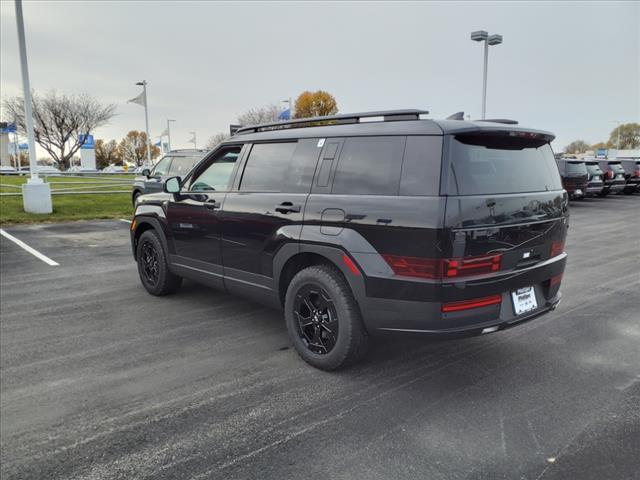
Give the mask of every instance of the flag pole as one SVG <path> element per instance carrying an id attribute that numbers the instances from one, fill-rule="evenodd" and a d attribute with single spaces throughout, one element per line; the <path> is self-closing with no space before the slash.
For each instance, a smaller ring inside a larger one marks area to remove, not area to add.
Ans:
<path id="1" fill-rule="evenodd" d="M 147 83 L 144 79 L 142 83 L 144 95 L 145 119 L 146 128 L 147 144 L 147 160 L 149 167 L 151 164 L 151 142 L 149 130 L 148 110 L 147 91 L 146 87 Z"/>

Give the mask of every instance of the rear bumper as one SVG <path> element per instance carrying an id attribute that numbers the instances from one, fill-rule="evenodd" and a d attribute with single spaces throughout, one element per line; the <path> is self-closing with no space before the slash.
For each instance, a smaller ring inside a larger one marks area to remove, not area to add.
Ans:
<path id="1" fill-rule="evenodd" d="M 610 192 L 618 193 L 624 190 L 626 184 L 624 183 L 614 183 L 616 184 L 611 184 L 605 185 L 605 188 Z"/>
<path id="2" fill-rule="evenodd" d="M 495 278 L 447 284 L 436 296 L 428 301 L 405 300 L 394 298 L 367 297 L 358 299 L 366 327 L 371 334 L 402 333 L 441 336 L 467 336 L 481 334 L 486 329 L 501 330 L 540 316 L 554 309 L 560 299 L 559 284 L 551 285 L 550 279 L 564 272 L 566 261 L 566 253 L 539 266 L 530 268 L 524 271 L 517 271 Z M 512 296 L 513 291 L 528 286 L 534 286 L 537 304 L 537 309 L 519 315 L 515 314 Z M 446 313 L 442 311 L 443 302 L 453 302 L 478 298 L 501 295 L 501 303 Z"/>

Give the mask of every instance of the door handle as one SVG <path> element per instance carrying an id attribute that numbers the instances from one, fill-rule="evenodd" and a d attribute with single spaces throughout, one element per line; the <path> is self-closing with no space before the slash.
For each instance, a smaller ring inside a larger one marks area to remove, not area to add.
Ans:
<path id="1" fill-rule="evenodd" d="M 293 213 L 293 212 L 297 213 L 301 211 L 301 205 L 297 204 L 293 204 L 292 202 L 283 202 L 275 207 L 275 211 L 284 214 Z"/>
<path id="2" fill-rule="evenodd" d="M 205 207 L 210 210 L 214 210 L 220 208 L 220 204 L 214 200 L 207 200 L 209 201 L 205 202 Z"/>

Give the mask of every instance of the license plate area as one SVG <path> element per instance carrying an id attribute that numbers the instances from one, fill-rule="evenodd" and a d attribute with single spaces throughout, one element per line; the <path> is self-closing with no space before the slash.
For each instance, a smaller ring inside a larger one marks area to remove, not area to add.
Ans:
<path id="1" fill-rule="evenodd" d="M 515 315 L 520 315 L 535 310 L 538 306 L 534 286 L 524 287 L 512 292 L 511 293 L 514 310 Z"/>

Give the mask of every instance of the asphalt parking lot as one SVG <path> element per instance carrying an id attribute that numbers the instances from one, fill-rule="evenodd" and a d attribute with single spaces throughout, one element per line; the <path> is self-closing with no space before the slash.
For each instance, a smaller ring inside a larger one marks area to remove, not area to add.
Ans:
<path id="1" fill-rule="evenodd" d="M 568 243 L 569 262 L 563 283 L 563 302 L 555 312 L 518 328 L 471 339 L 438 342 L 415 339 L 378 340 L 363 364 L 341 373 L 324 373 L 305 364 L 291 347 L 279 312 L 187 282 L 178 294 L 162 298 L 151 297 L 141 287 L 130 252 L 127 222 L 110 221 L 10 227 L 4 230 L 60 264 L 52 267 L 3 237 L 0 241 L 1 279 L 0 431 L 3 479 L 23 478 L 338 479 L 640 479 L 640 225 L 640 194 L 572 202 Z"/>

